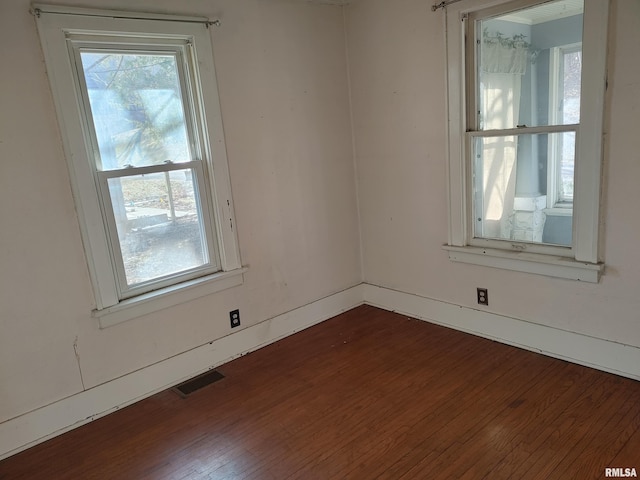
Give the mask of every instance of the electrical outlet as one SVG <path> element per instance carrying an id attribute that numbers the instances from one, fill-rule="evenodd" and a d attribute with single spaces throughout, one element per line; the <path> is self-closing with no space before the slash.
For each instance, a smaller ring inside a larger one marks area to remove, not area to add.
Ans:
<path id="1" fill-rule="evenodd" d="M 485 288 L 477 288 L 477 302 L 478 304 L 488 306 L 488 290 Z"/>
<path id="2" fill-rule="evenodd" d="M 231 328 L 234 328 L 240 326 L 240 317 L 239 310 L 237 309 L 229 312 L 230 320 L 230 324 Z"/>

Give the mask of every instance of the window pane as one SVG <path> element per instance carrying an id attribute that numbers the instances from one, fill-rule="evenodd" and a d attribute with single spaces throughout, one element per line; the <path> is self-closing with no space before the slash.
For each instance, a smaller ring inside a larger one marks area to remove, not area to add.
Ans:
<path id="1" fill-rule="evenodd" d="M 474 163 L 473 167 L 474 183 L 474 237 L 479 238 L 510 240 L 519 242 L 542 243 L 570 246 L 572 242 L 572 206 L 568 202 L 560 213 L 546 210 L 555 206 L 557 198 L 551 188 L 573 195 L 575 132 L 547 134 L 527 134 L 512 136 L 478 137 L 474 139 L 473 146 Z"/>
<path id="2" fill-rule="evenodd" d="M 476 21 L 476 35 L 478 48 L 477 71 L 477 96 L 478 130 L 515 128 L 519 125 L 536 126 L 579 123 L 581 60 L 580 47 L 582 40 L 582 22 L 583 2 L 579 0 L 559 0 Z M 572 45 L 574 50 L 569 56 L 557 55 L 555 49 Z M 563 100 L 571 104 L 563 108 Z"/>
<path id="3" fill-rule="evenodd" d="M 558 175 L 557 196 L 557 201 L 562 202 L 569 203 L 573 202 L 574 188 L 575 145 L 575 133 L 571 132 L 566 132 L 557 135 L 559 142 L 558 151 L 555 155 L 557 160 L 558 165 L 556 173 Z"/>
<path id="4" fill-rule="evenodd" d="M 581 81 L 582 53 L 580 49 L 575 51 L 563 52 L 562 79 L 562 101 L 560 107 L 562 114 L 562 120 L 564 124 L 579 123 L 580 119 L 580 103 Z"/>
<path id="5" fill-rule="evenodd" d="M 189 146 L 176 59 L 175 54 L 147 54 L 111 53 L 82 51 L 80 54 L 101 161 L 100 170 L 118 169 L 127 166 L 144 166 L 161 164 L 167 161 L 178 163 L 192 160 Z"/>
<path id="6" fill-rule="evenodd" d="M 192 169 L 108 179 L 108 185 L 116 222 L 118 237 L 122 254 L 126 279 L 128 286 L 134 285 L 203 266 L 208 264 L 207 252 L 204 248 L 204 231 L 195 189 L 194 175 Z"/>

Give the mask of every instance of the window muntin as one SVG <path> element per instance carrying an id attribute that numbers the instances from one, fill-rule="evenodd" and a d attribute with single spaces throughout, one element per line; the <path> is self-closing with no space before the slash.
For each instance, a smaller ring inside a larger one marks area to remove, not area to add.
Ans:
<path id="1" fill-rule="evenodd" d="M 561 22 L 572 31 L 558 34 L 559 38 L 573 38 L 582 41 L 582 6 L 576 1 L 557 0 L 540 5 L 518 9 L 507 5 L 474 12 L 468 17 L 466 50 L 467 112 L 467 152 L 468 156 L 470 213 L 468 220 L 469 245 L 500 247 L 506 241 L 506 248 L 533 251 L 545 251 L 557 255 L 572 256 L 572 241 L 558 247 L 555 238 L 572 238 L 572 222 L 552 223 L 545 227 L 548 208 L 563 205 L 565 214 L 571 214 L 573 194 L 576 141 L 580 124 L 580 88 L 575 89 L 576 68 L 572 69 L 562 85 L 555 89 L 549 87 L 555 75 L 539 60 L 551 56 L 550 33 L 560 26 L 556 19 L 543 19 L 547 9 L 564 9 L 570 15 Z M 565 85 L 570 93 L 560 114 L 551 114 L 553 95 Z M 560 235 L 547 231 L 558 226 L 566 230 Z M 543 249 L 527 247 L 526 243 L 542 245 Z M 574 56 L 572 66 L 579 65 Z M 576 74 L 580 83 L 580 69 Z"/>

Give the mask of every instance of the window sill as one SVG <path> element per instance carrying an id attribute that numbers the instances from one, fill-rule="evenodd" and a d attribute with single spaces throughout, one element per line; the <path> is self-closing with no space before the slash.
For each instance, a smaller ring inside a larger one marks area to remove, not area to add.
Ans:
<path id="1" fill-rule="evenodd" d="M 116 305 L 92 312 L 92 316 L 98 319 L 100 328 L 105 328 L 182 303 L 236 286 L 243 284 L 243 275 L 248 268 L 241 268 L 232 271 L 216 273 L 144 294 L 136 297 L 124 300 Z"/>
<path id="2" fill-rule="evenodd" d="M 569 208 L 555 207 L 551 208 L 547 208 L 543 209 L 543 211 L 546 215 L 553 216 L 572 216 L 573 214 L 573 210 Z"/>
<path id="3" fill-rule="evenodd" d="M 446 245 L 442 247 L 449 252 L 449 259 L 452 261 L 490 267 L 523 272 L 592 283 L 598 283 L 604 267 L 602 263 L 596 264 L 582 262 L 569 258 L 549 255 L 520 252 L 514 252 L 468 246 L 462 247 Z"/>

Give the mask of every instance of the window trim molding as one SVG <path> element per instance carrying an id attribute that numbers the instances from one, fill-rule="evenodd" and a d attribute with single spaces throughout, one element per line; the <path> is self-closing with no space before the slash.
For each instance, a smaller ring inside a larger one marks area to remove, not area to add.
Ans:
<path id="1" fill-rule="evenodd" d="M 573 221 L 573 258 L 562 259 L 570 262 L 567 268 L 577 265 L 590 264 L 598 271 L 598 279 L 602 268 L 599 249 L 600 224 L 601 182 L 604 129 L 604 102 L 606 87 L 606 58 L 609 0 L 584 0 L 583 33 L 583 65 L 581 107 L 581 122 L 578 133 L 576 154 L 582 164 L 576 170 Z M 471 204 L 472 196 L 466 192 L 470 181 L 470 167 L 467 162 L 468 155 L 466 97 L 469 93 L 467 87 L 465 65 L 468 59 L 465 53 L 465 23 L 474 12 L 492 7 L 499 7 L 506 4 L 518 8 L 544 1 L 517 0 L 513 3 L 506 0 L 461 0 L 446 9 L 447 106 L 448 110 L 447 172 L 448 180 L 447 200 L 449 216 L 447 249 L 451 260 L 478 264 L 478 257 L 482 258 L 482 265 L 505 268 L 505 262 L 496 260 L 499 256 L 483 254 L 487 249 L 470 246 L 469 214 L 472 210 Z M 515 254 L 520 261 L 510 263 L 510 269 L 565 278 L 572 278 L 580 275 L 558 275 L 558 269 L 544 266 L 556 264 L 557 255 L 540 253 L 527 253 L 520 252 L 531 244 L 505 241 L 505 250 L 495 250 L 510 258 Z M 536 268 L 525 266 L 530 261 Z M 465 250 L 469 255 L 460 255 Z"/>
<path id="2" fill-rule="evenodd" d="M 603 157 L 604 119 L 605 96 L 607 80 L 607 53 L 609 0 L 585 0 L 585 11 L 583 19 L 583 30 L 587 35 L 583 34 L 582 51 L 583 72 L 582 79 L 580 138 L 576 141 L 576 158 L 581 163 L 575 167 L 574 207 L 573 221 L 574 229 L 575 260 L 596 263 L 600 260 L 599 245 L 602 161 Z M 583 155 L 584 152 L 598 152 L 592 155 Z"/>
<path id="3" fill-rule="evenodd" d="M 194 283 L 221 283 L 216 280 L 229 277 L 224 273 L 233 272 L 233 278 L 244 272 L 240 258 L 220 104 L 214 63 L 213 46 L 209 25 L 213 23 L 207 18 L 53 6 L 36 4 L 32 7 L 39 33 L 57 117 L 88 268 L 93 288 L 96 312 L 108 313 L 126 308 L 130 304 L 148 302 L 147 295 L 156 298 L 183 289 L 192 290 Z M 196 105 L 196 113 L 208 142 L 203 142 L 203 167 L 208 173 L 208 192 L 202 197 L 208 200 L 215 232 L 220 271 L 189 280 L 124 300 L 119 299 L 116 272 L 112 263 L 107 229 L 99 199 L 100 194 L 90 163 L 92 143 L 84 127 L 81 112 L 82 106 L 76 82 L 72 80 L 74 68 L 67 44 L 66 34 L 90 32 L 137 38 L 146 36 L 183 39 L 191 43 L 197 55 L 197 74 L 193 82 L 203 106 Z M 171 301 L 155 302 L 164 308 L 175 303 L 176 295 L 170 295 Z"/>
<path id="4" fill-rule="evenodd" d="M 242 268 L 227 272 L 219 272 L 187 281 L 120 301 L 117 305 L 98 310 L 92 310 L 92 317 L 97 318 L 101 329 L 107 328 L 137 317 L 145 315 L 208 295 L 236 286 L 243 284 L 245 274 L 249 268 Z"/>
<path id="5" fill-rule="evenodd" d="M 446 245 L 442 247 L 447 251 L 451 261 L 489 267 L 548 276 L 591 283 L 598 283 L 601 275 L 604 270 L 604 265 L 585 262 L 580 262 L 570 258 L 557 256 L 539 254 L 469 246 L 459 247 Z"/>

